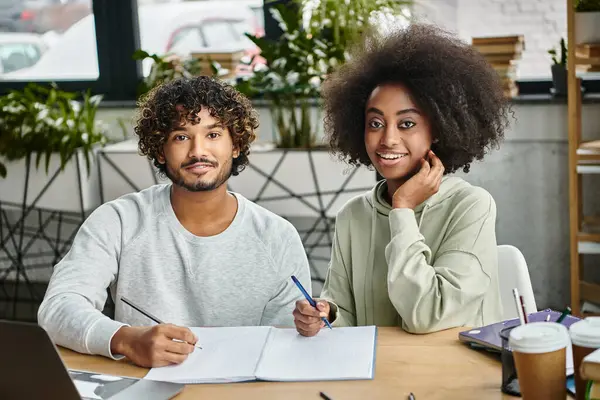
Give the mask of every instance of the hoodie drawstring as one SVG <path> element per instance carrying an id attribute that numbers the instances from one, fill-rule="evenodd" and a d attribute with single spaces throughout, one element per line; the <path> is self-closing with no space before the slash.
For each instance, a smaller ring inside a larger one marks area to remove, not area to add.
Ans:
<path id="1" fill-rule="evenodd" d="M 419 230 L 420 230 L 423 219 L 427 209 L 430 206 L 429 203 L 426 203 L 423 208 L 421 214 L 421 215 L 418 222 L 418 226 Z"/>
<path id="2" fill-rule="evenodd" d="M 375 246 L 376 228 L 377 210 L 375 206 L 372 207 L 371 229 L 371 233 L 369 247 L 368 262 L 367 266 L 371 267 L 367 269 L 369 276 L 365 281 L 365 286 L 364 291 L 366 298 L 369 293 L 369 301 L 365 303 L 365 316 L 367 321 L 367 325 L 372 324 L 372 320 L 374 320 L 373 314 L 366 309 L 368 304 L 373 308 L 374 300 L 374 295 L 372 285 L 372 277 L 375 259 L 375 252 L 374 250 Z"/>

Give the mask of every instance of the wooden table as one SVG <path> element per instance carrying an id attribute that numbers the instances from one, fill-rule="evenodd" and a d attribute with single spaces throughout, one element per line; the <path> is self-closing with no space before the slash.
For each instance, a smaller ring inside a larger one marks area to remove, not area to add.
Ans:
<path id="1" fill-rule="evenodd" d="M 458 333 L 462 329 L 454 329 L 426 335 L 411 335 L 398 328 L 378 328 L 375 376 L 374 380 L 294 383 L 256 382 L 248 383 L 188 385 L 176 400 L 205 398 L 224 399 L 320 399 L 319 392 L 323 391 L 334 400 L 347 399 L 407 399 L 408 393 L 413 392 L 417 400 L 448 399 L 517 399 L 500 393 L 501 365 L 498 357 L 483 351 L 476 351 L 459 342 Z M 113 361 L 103 357 L 82 355 L 65 349 L 60 349 L 63 359 L 69 368 L 123 376 L 142 377 L 147 373 L 147 369 L 137 367 L 125 361 Z M 327 365 L 314 367 L 325 369 Z"/>

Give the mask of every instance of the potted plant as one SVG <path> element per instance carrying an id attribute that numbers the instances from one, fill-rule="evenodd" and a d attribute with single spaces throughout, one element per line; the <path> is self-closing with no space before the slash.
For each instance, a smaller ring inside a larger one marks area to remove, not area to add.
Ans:
<path id="1" fill-rule="evenodd" d="M 557 96 L 566 96 L 568 91 L 567 84 L 567 50 L 564 38 L 561 38 L 559 48 L 560 55 L 555 48 L 548 50 L 548 52 L 552 58 L 553 65 L 552 63 L 551 69 L 554 89 L 554 94 Z"/>
<path id="2" fill-rule="evenodd" d="M 34 207 L 65 211 L 80 211 L 91 210 L 99 205 L 97 177 L 93 168 L 94 154 L 98 147 L 107 142 L 105 125 L 95 117 L 102 96 L 91 96 L 89 92 L 81 95 L 60 90 L 55 86 L 46 87 L 30 83 L 24 90 L 12 90 L 8 95 L 0 97 L 0 108 L 2 112 L 0 119 L 0 202 L 11 203 L 26 207 Z M 79 188 L 79 194 L 72 189 Z"/>
<path id="3" fill-rule="evenodd" d="M 370 20 L 390 18 L 390 14 L 404 16 L 405 7 L 412 2 L 389 0 L 365 0 L 358 2 L 330 0 L 315 1 L 295 0 L 299 7 L 287 7 L 283 4 L 272 6 L 270 11 L 282 31 L 282 36 L 278 41 L 246 34 L 260 50 L 260 55 L 267 64 L 255 64 L 252 76 L 238 80 L 236 84 L 238 90 L 252 98 L 258 98 L 266 100 L 273 119 L 272 141 L 277 147 L 287 149 L 307 149 L 325 146 L 319 139 L 318 131 L 321 124 L 320 114 L 314 110 L 319 108 L 318 100 L 321 84 L 328 74 L 338 65 L 344 62 L 348 56 L 348 48 L 355 44 L 368 27 Z"/>
<path id="4" fill-rule="evenodd" d="M 600 43 L 600 0 L 577 0 L 575 6 L 575 32 L 576 44 L 583 44 Z"/>

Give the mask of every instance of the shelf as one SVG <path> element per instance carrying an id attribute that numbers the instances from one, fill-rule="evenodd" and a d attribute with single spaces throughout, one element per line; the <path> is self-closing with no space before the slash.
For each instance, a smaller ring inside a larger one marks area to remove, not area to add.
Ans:
<path id="1" fill-rule="evenodd" d="M 600 65 L 600 57 L 586 58 L 577 57 L 575 60 L 575 64 L 578 65 L 589 65 L 596 66 Z"/>
<path id="2" fill-rule="evenodd" d="M 594 284 L 589 282 L 581 281 L 579 285 L 582 298 L 584 298 L 594 303 L 600 303 L 600 285 Z"/>
<path id="3" fill-rule="evenodd" d="M 583 218 L 583 225 L 581 231 L 577 234 L 578 248 L 579 254 L 600 254 L 600 225 L 598 216 L 589 216 Z"/>
<path id="4" fill-rule="evenodd" d="M 587 242 L 596 243 L 600 244 L 600 233 L 594 232 L 580 232 L 578 235 L 578 240 L 581 242 Z"/>
<path id="5" fill-rule="evenodd" d="M 580 174 L 600 174 L 600 165 L 578 165 L 577 168 L 577 173 Z"/>
<path id="6" fill-rule="evenodd" d="M 567 69 L 569 93 L 567 100 L 568 134 L 569 142 L 569 204 L 568 211 L 569 215 L 570 255 L 570 278 L 571 306 L 574 315 L 580 316 L 582 309 L 582 301 L 584 306 L 590 301 L 600 305 L 600 285 L 586 282 L 582 279 L 584 275 L 583 255 L 600 255 L 600 219 L 583 215 L 584 206 L 583 201 L 584 182 L 580 174 L 600 174 L 600 140 L 582 142 L 583 123 L 582 106 L 582 79 L 578 74 L 578 66 L 592 66 L 595 71 L 600 64 L 600 59 L 596 46 L 584 46 L 571 46 L 567 48 L 568 65 Z M 576 43 L 575 8 L 576 0 L 566 0 L 567 22 L 567 43 Z M 600 306 L 592 310 L 584 310 L 600 313 Z"/>
<path id="7" fill-rule="evenodd" d="M 596 140 L 582 143 L 577 150 L 577 172 L 580 174 L 600 174 L 600 140 Z"/>
<path id="8" fill-rule="evenodd" d="M 587 255 L 600 255 L 600 243 L 595 242 L 581 241 L 581 239 L 578 243 L 578 254 Z"/>

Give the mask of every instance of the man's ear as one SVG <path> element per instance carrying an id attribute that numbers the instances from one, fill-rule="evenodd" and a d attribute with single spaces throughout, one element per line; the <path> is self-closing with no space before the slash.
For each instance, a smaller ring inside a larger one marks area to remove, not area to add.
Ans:
<path id="1" fill-rule="evenodd" d="M 163 151 L 161 150 L 157 153 L 156 157 L 157 161 L 161 164 L 165 164 L 166 162 Z"/>
<path id="2" fill-rule="evenodd" d="M 233 151 L 233 158 L 238 158 L 240 156 L 240 152 L 239 148 L 234 146 Z"/>

